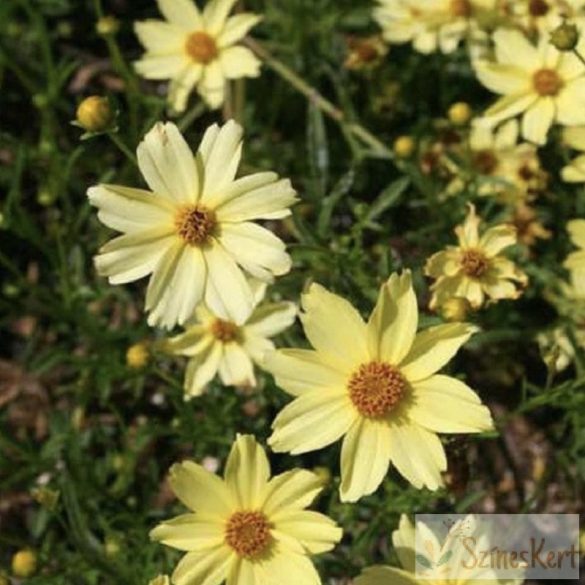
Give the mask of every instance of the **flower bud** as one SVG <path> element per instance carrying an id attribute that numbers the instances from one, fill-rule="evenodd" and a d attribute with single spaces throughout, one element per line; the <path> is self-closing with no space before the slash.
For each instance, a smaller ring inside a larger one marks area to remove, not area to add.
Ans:
<path id="1" fill-rule="evenodd" d="M 399 136 L 395 141 L 393 147 L 394 152 L 398 158 L 409 158 L 414 153 L 415 147 L 415 142 L 411 137 L 407 136 Z"/>
<path id="2" fill-rule="evenodd" d="M 576 25 L 564 22 L 553 30 L 550 36 L 550 43 L 558 50 L 564 52 L 571 52 L 577 47 L 580 37 L 579 31 Z"/>
<path id="3" fill-rule="evenodd" d="M 112 16 L 104 16 L 98 20 L 96 24 L 96 32 L 101 36 L 108 36 L 115 35 L 119 31 L 120 25 L 119 20 Z"/>
<path id="4" fill-rule="evenodd" d="M 462 126 L 466 124 L 472 118 L 473 112 L 469 104 L 465 102 L 457 102 L 450 107 L 448 111 L 448 118 L 451 123 L 456 126 Z"/>
<path id="5" fill-rule="evenodd" d="M 12 571 L 15 576 L 25 578 L 32 576 L 36 572 L 37 566 L 37 555 L 31 550 L 19 550 L 12 558 Z"/>
<path id="6" fill-rule="evenodd" d="M 144 342 L 140 342 L 133 345 L 129 347 L 126 353 L 126 362 L 128 367 L 135 369 L 139 369 L 144 367 L 148 363 L 149 359 L 149 352 L 147 346 Z"/>
<path id="7" fill-rule="evenodd" d="M 111 127 L 114 120 L 114 113 L 109 101 L 106 97 L 96 96 L 90 96 L 82 101 L 77 110 L 76 116 L 76 120 L 79 125 L 89 132 L 103 132 L 107 130 Z"/>
<path id="8" fill-rule="evenodd" d="M 471 309 L 470 303 L 466 298 L 460 297 L 453 297 L 444 302 L 441 308 L 441 315 L 446 321 L 455 322 L 460 322 L 466 319 Z"/>

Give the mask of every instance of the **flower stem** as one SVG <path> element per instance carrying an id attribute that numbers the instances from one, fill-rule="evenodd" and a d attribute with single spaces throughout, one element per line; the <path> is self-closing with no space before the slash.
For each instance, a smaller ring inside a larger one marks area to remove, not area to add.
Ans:
<path id="1" fill-rule="evenodd" d="M 136 157 L 124 142 L 120 138 L 116 133 L 112 132 L 108 132 L 107 134 L 112 141 L 120 150 L 132 163 L 134 166 L 138 166 Z"/>
<path id="2" fill-rule="evenodd" d="M 320 94 L 317 90 L 305 81 L 290 68 L 271 54 L 266 48 L 256 41 L 247 37 L 244 42 L 263 62 L 284 79 L 329 117 L 336 122 L 344 129 L 367 145 L 372 148 L 375 153 L 385 158 L 394 159 L 394 153 L 379 139 L 368 130 L 359 124 L 346 119 L 345 113 L 339 108 Z"/>
<path id="3" fill-rule="evenodd" d="M 576 47 L 573 50 L 573 52 L 578 59 L 585 65 L 585 58 Z"/>

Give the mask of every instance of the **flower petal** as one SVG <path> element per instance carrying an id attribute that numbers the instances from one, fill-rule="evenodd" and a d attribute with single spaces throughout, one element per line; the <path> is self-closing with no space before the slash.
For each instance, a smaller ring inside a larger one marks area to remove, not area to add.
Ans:
<path id="1" fill-rule="evenodd" d="M 222 383 L 226 386 L 240 386 L 255 387 L 256 383 L 253 364 L 250 357 L 246 352 L 243 347 L 236 343 L 224 344 L 223 351 L 223 355 L 219 365 L 219 372 Z"/>
<path id="2" fill-rule="evenodd" d="M 211 519 L 202 519 L 196 514 L 185 514 L 161 523 L 150 532 L 150 539 L 179 550 L 198 552 L 206 551 L 222 544 L 225 538 L 225 528 L 222 523 Z"/>
<path id="3" fill-rule="evenodd" d="M 433 491 L 443 485 L 441 474 L 447 467 L 445 454 L 441 442 L 435 434 L 415 424 L 407 422 L 402 418 L 396 420 L 392 420 L 390 424 L 391 437 L 390 448 L 390 455 L 391 461 L 398 471 L 414 486 L 418 489 L 425 487 Z"/>
<path id="4" fill-rule="evenodd" d="M 431 431 L 442 433 L 473 433 L 491 430 L 493 426 L 491 415 L 487 407 L 483 405 L 475 392 L 465 384 L 457 379 L 441 375 L 436 375 L 412 385 L 412 402 L 408 411 L 408 416 L 417 423 Z"/>
<path id="5" fill-rule="evenodd" d="M 234 46 L 223 49 L 219 55 L 219 59 L 225 78 L 230 79 L 237 79 L 243 77 L 256 77 L 260 75 L 261 62 L 250 49 L 240 46 Z"/>
<path id="6" fill-rule="evenodd" d="M 238 0 L 212 0 L 205 5 L 203 16 L 206 31 L 215 36 L 219 35 L 224 27 L 229 13 L 237 1 Z"/>
<path id="7" fill-rule="evenodd" d="M 196 583 L 198 585 L 218 585 L 226 579 L 229 569 L 236 556 L 230 548 L 222 544 L 216 548 L 202 553 L 196 552 L 190 552 L 183 557 L 175 569 L 172 576 L 172 581 L 173 585 L 192 585 Z"/>
<path id="8" fill-rule="evenodd" d="M 223 29 L 217 38 L 217 43 L 220 48 L 225 48 L 241 40 L 262 18 L 261 16 L 251 13 L 240 13 L 228 19 Z"/>
<path id="9" fill-rule="evenodd" d="M 201 81 L 198 86 L 198 90 L 201 96 L 208 105 L 210 109 L 218 109 L 224 102 L 226 82 L 219 59 L 216 59 L 204 67 Z"/>
<path id="10" fill-rule="evenodd" d="M 307 392 L 327 390 L 337 390 L 340 395 L 346 393 L 347 376 L 324 363 L 318 353 L 314 351 L 301 349 L 282 349 L 271 353 L 265 357 L 263 367 L 274 375 L 277 385 L 293 396 L 300 396 Z"/>
<path id="11" fill-rule="evenodd" d="M 527 71 L 537 71 L 542 65 L 537 47 L 530 42 L 525 34 L 513 29 L 502 29 L 497 30 L 494 34 L 493 38 L 495 45 L 496 58 L 498 62 L 519 67 Z"/>
<path id="12" fill-rule="evenodd" d="M 323 390 L 318 392 L 311 392 L 303 394 L 285 407 L 272 423 L 273 433 L 267 442 L 275 452 L 289 452 L 295 455 L 323 448 L 333 443 L 346 433 L 358 415 L 347 394 L 341 394 L 336 390 Z"/>
<path id="13" fill-rule="evenodd" d="M 250 319 L 245 326 L 245 334 L 267 338 L 274 337 L 289 327 L 294 323 L 297 313 L 297 306 L 291 302 L 274 303 L 266 304 L 255 310 Z"/>
<path id="14" fill-rule="evenodd" d="M 177 26 L 190 31 L 199 30 L 203 27 L 203 21 L 201 15 L 197 6 L 193 0 L 156 0 L 160 11 L 167 20 Z"/>
<path id="15" fill-rule="evenodd" d="M 525 113 L 522 120 L 522 135 L 528 140 L 536 144 L 541 145 L 545 145 L 548 132 L 553 123 L 556 111 L 555 107 L 555 103 L 552 98 L 548 97 L 539 99 L 535 104 L 528 109 Z"/>
<path id="16" fill-rule="evenodd" d="M 354 585 L 419 585 L 420 582 L 415 578 L 414 574 L 396 568 L 384 566 L 374 566 L 366 569 L 354 581 Z"/>
<path id="17" fill-rule="evenodd" d="M 515 98 L 516 99 L 524 97 L 530 89 L 530 75 L 519 66 L 480 61 L 475 64 L 475 71 L 478 78 L 481 83 L 493 92 Z"/>
<path id="18" fill-rule="evenodd" d="M 302 469 L 295 469 L 283 473 L 272 478 L 265 487 L 261 509 L 269 517 L 274 517 L 281 513 L 286 513 L 293 510 L 301 510 L 309 506 L 323 489 L 323 484 L 320 478 L 315 474 L 309 471 Z"/>
<path id="19" fill-rule="evenodd" d="M 153 80 L 164 80 L 173 79 L 183 75 L 190 66 L 189 62 L 183 54 L 154 55 L 147 52 L 140 60 L 133 62 L 134 68 L 139 75 L 146 79 Z"/>
<path id="20" fill-rule="evenodd" d="M 277 581 L 279 585 L 321 585 L 321 580 L 316 570 L 311 561 L 307 556 L 289 551 L 279 546 L 277 550 L 272 556 L 268 558 L 265 564 L 266 574 L 273 577 L 277 575 Z"/>
<path id="21" fill-rule="evenodd" d="M 449 323 L 428 328 L 417 335 L 410 351 L 400 366 L 401 373 L 411 382 L 425 379 L 432 375 L 449 362 L 463 344 L 468 340 L 475 330 L 472 326 L 462 323 Z"/>
<path id="22" fill-rule="evenodd" d="M 511 225 L 502 224 L 486 230 L 480 239 L 479 246 L 488 257 L 492 258 L 508 247 L 517 243 L 517 230 L 515 226 Z"/>
<path id="23" fill-rule="evenodd" d="M 195 324 L 183 333 L 166 340 L 165 350 L 177 355 L 183 355 L 189 357 L 195 356 L 206 350 L 216 339 L 209 333 L 207 328 L 200 324 Z"/>
<path id="24" fill-rule="evenodd" d="M 195 87 L 200 81 L 203 74 L 203 68 L 202 64 L 190 63 L 177 74 L 172 77 L 168 92 L 168 100 L 174 112 L 179 113 L 185 111 L 190 95 Z"/>
<path id="25" fill-rule="evenodd" d="M 252 435 L 238 435 L 232 447 L 226 463 L 225 474 L 225 482 L 239 508 L 249 510 L 257 509 L 260 505 L 270 476 L 270 466 L 264 449 L 258 444 Z"/>
<path id="26" fill-rule="evenodd" d="M 140 42 L 152 56 L 169 56 L 172 52 L 182 56 L 185 61 L 187 60 L 186 54 L 184 48 L 186 37 L 183 29 L 173 24 L 159 20 L 153 20 L 140 21 L 134 23 L 134 30 Z"/>
<path id="27" fill-rule="evenodd" d="M 169 482 L 173 491 L 182 503 L 197 514 L 199 518 L 225 520 L 230 516 L 235 504 L 226 485 L 220 477 L 206 470 L 201 466 L 191 461 L 185 461 L 172 465 L 169 474 Z"/>
<path id="28" fill-rule="evenodd" d="M 158 123 L 146 135 L 137 150 L 138 164 L 145 179 L 152 191 L 167 198 L 172 201 L 185 204 L 195 204 L 199 193 L 199 180 L 194 157 L 188 145 L 176 126 L 171 123 Z"/>
<path id="29" fill-rule="evenodd" d="M 202 394 L 207 384 L 214 378 L 218 371 L 222 355 L 222 347 L 221 343 L 210 343 L 204 352 L 190 359 L 188 363 L 185 375 L 184 387 L 186 399 L 198 396 Z"/>
<path id="30" fill-rule="evenodd" d="M 342 502 L 355 502 L 361 498 L 374 492 L 379 486 L 387 474 L 390 460 L 390 430 L 386 421 L 371 420 L 360 417 L 354 423 L 345 436 L 342 447 L 341 456 L 341 482 L 340 493 Z"/>
<path id="31" fill-rule="evenodd" d="M 369 352 L 372 357 L 386 361 L 397 366 L 410 349 L 416 334 L 418 323 L 418 309 L 417 300 L 412 285 L 410 271 L 405 271 L 402 275 L 392 274 L 387 283 L 382 286 L 379 295 L 377 304 L 368 322 L 367 328 Z"/>
<path id="32" fill-rule="evenodd" d="M 556 116 L 557 122 L 563 125 L 574 126 L 585 124 L 585 101 L 584 97 L 585 91 L 585 77 L 581 77 L 567 84 L 560 92 L 556 98 Z M 582 62 L 579 67 L 583 68 Z"/>
<path id="33" fill-rule="evenodd" d="M 270 517 L 277 531 L 300 542 L 303 548 L 301 552 L 312 555 L 319 554 L 332 550 L 336 543 L 340 541 L 343 533 L 341 529 L 333 520 L 322 514 L 312 511 L 301 510 L 301 511 L 292 510 Z"/>
<path id="34" fill-rule="evenodd" d="M 213 312 L 225 319 L 234 321 L 238 325 L 245 323 L 254 309 L 252 291 L 242 272 L 231 255 L 225 251 L 219 242 L 215 241 L 209 247 L 204 248 L 204 256 L 208 271 L 208 278 L 205 293 L 205 302 Z"/>
<path id="35" fill-rule="evenodd" d="M 345 299 L 328 291 L 319 284 L 312 283 L 307 293 L 303 294 L 301 303 L 304 311 L 300 316 L 304 328 L 305 334 L 315 349 L 332 365 L 342 371 L 350 371 L 358 365 L 369 361 L 366 326 L 356 309 Z"/>

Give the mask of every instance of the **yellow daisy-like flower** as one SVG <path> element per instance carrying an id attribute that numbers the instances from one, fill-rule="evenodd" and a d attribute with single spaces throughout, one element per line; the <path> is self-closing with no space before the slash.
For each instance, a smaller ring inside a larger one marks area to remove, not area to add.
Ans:
<path id="1" fill-rule="evenodd" d="M 479 231 L 480 218 L 476 214 L 474 205 L 469 205 L 469 213 L 464 223 L 455 229 L 458 240 L 458 246 L 450 246 L 445 250 L 434 254 L 426 261 L 425 274 L 437 280 L 430 288 L 433 292 L 430 304 L 432 310 L 439 308 L 449 299 L 455 297 L 466 298 L 474 309 L 480 308 L 487 298 L 496 301 L 503 299 L 516 299 L 521 295 L 522 289 L 527 283 L 527 277 L 512 261 L 500 254 L 503 250 L 517 243 L 517 229 L 509 224 L 503 224 L 487 229 L 480 238 Z"/>
<path id="2" fill-rule="evenodd" d="M 565 268 L 566 268 L 576 275 L 576 280 L 583 280 L 585 277 L 585 219 L 576 219 L 568 222 L 567 227 L 572 243 L 580 250 L 570 253 L 564 263 Z"/>
<path id="3" fill-rule="evenodd" d="M 451 585 L 486 585 L 490 583 L 498 583 L 502 585 L 519 585 L 524 582 L 524 578 L 510 579 L 499 579 L 495 571 L 477 564 L 469 569 L 462 560 L 464 552 L 461 540 L 455 537 L 446 539 L 442 544 L 428 526 L 421 522 L 417 522 L 416 529 L 406 515 L 401 515 L 399 528 L 392 533 L 392 542 L 402 568 L 386 566 L 376 566 L 368 568 L 354 581 L 354 585 Z M 417 532 L 419 541 L 425 543 L 425 557 L 431 556 L 430 561 L 436 565 L 429 573 L 417 578 L 416 573 L 416 553 Z M 473 521 L 473 516 L 469 516 L 465 519 L 459 521 L 451 528 L 451 535 L 464 523 L 468 524 Z M 480 536 L 481 550 L 489 550 L 491 546 L 484 536 Z M 438 562 L 445 555 L 456 560 L 443 564 Z"/>
<path id="4" fill-rule="evenodd" d="M 383 37 L 387 42 L 398 44 L 412 42 L 414 49 L 427 55 L 438 50 L 444 53 L 452 53 L 466 36 L 472 36 L 478 32 L 475 19 L 477 15 L 485 11 L 493 10 L 497 0 L 377 0 L 380 5 L 374 10 L 374 16 L 383 31 Z"/>
<path id="5" fill-rule="evenodd" d="M 506 8 L 506 13 L 507 17 L 530 34 L 539 33 L 547 35 L 562 22 L 566 19 L 572 19 L 583 15 L 585 10 L 585 0 L 515 0 L 507 3 Z"/>
<path id="6" fill-rule="evenodd" d="M 503 120 L 522 115 L 522 134 L 527 140 L 541 145 L 546 142 L 548 132 L 553 123 L 570 126 L 585 124 L 585 67 L 573 53 L 560 52 L 551 45 L 548 35 L 542 35 L 537 46 L 533 45 L 526 36 L 517 30 L 501 29 L 493 34 L 496 62 L 481 60 L 475 62 L 475 69 L 479 79 L 488 89 L 503 96 L 485 112 L 483 122 L 493 126 Z"/>
<path id="7" fill-rule="evenodd" d="M 157 0 L 160 11 L 167 21 L 151 20 L 135 23 L 135 32 L 147 51 L 143 58 L 135 63 L 136 72 L 148 79 L 159 80 L 170 79 L 169 100 L 174 110 L 181 113 L 185 108 L 190 94 L 195 87 L 210 108 L 219 108 L 224 100 L 225 88 L 228 80 L 244 77 L 255 77 L 259 75 L 260 62 L 250 50 L 237 44 L 261 18 L 255 14 L 244 13 L 227 18 L 237 0 L 210 0 L 201 14 L 193 0 Z"/>
<path id="8" fill-rule="evenodd" d="M 561 176 L 564 181 L 571 183 L 581 183 L 585 182 L 585 154 L 580 154 L 561 170 Z M 565 128 L 563 132 L 563 143 L 570 147 L 581 152 L 585 153 L 585 126 Z"/>
<path id="9" fill-rule="evenodd" d="M 376 307 L 366 324 L 349 302 L 314 283 L 303 297 L 301 321 L 314 350 L 292 349 L 278 350 L 266 356 L 265 367 L 274 374 L 277 384 L 295 398 L 275 419 L 269 443 L 274 451 L 298 454 L 320 449 L 344 437 L 341 452 L 341 497 L 343 501 L 354 502 L 376 490 L 386 475 L 391 461 L 401 475 L 418 488 L 425 486 L 435 491 L 442 483 L 441 473 L 447 468 L 444 449 L 436 433 L 475 433 L 493 428 L 490 413 L 473 391 L 460 380 L 437 374 L 475 330 L 467 324 L 455 323 L 432 327 L 417 335 L 418 307 L 409 271 L 401 275 L 393 274 L 381 288 Z"/>
<path id="10" fill-rule="evenodd" d="M 265 295 L 267 285 L 260 283 L 254 283 L 254 310 L 241 325 L 217 316 L 202 304 L 196 308 L 194 321 L 187 325 L 187 331 L 169 340 L 166 348 L 172 353 L 189 357 L 185 380 L 185 389 L 186 397 L 198 396 L 203 392 L 205 385 L 213 379 L 218 372 L 223 385 L 255 386 L 254 363 L 261 365 L 264 355 L 275 348 L 269 338 L 278 334 L 290 326 L 294 321 L 297 311 L 296 304 L 289 302 L 270 303 L 259 306 Z"/>
<path id="11" fill-rule="evenodd" d="M 273 585 L 276 578 L 281 585 L 320 585 L 321 581 L 308 556 L 330 551 L 341 538 L 343 532 L 331 519 L 319 513 L 305 510 L 324 487 L 319 478 L 309 471 L 296 469 L 270 478 L 270 467 L 265 452 L 251 435 L 238 435 L 227 460 L 223 480 L 194 462 L 189 461 L 174 465 L 170 472 L 170 484 L 175 494 L 191 512 L 162 523 L 151 532 L 151 538 L 168 546 L 187 552 L 173 572 L 172 581 L 174 585 L 218 585 L 226 580 L 228 585 Z"/>
<path id="12" fill-rule="evenodd" d="M 283 218 L 291 214 L 289 208 L 297 200 L 289 180 L 279 180 L 275 173 L 263 172 L 235 179 L 241 156 L 242 128 L 231 120 L 220 128 L 215 124 L 207 130 L 195 157 L 175 125 L 158 123 L 145 137 L 137 151 L 139 168 L 152 192 L 115 185 L 101 185 L 88 189 L 90 203 L 99 208 L 98 217 L 107 226 L 124 234 L 103 246 L 95 260 L 98 272 L 108 277 L 112 284 L 128 283 L 152 274 L 146 294 L 146 310 L 150 312 L 148 323 L 169 328 L 186 322 L 192 315 L 196 305 L 203 301 L 217 314 L 240 324 L 250 315 L 254 305 L 253 292 L 241 269 L 266 283 L 290 270 L 291 262 L 283 242 L 268 230 L 256 224 L 251 220 Z"/>

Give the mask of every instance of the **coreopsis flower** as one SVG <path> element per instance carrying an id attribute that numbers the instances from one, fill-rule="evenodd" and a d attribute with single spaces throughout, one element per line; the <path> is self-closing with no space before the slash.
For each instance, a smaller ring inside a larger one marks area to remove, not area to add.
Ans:
<path id="1" fill-rule="evenodd" d="M 430 303 L 430 309 L 438 309 L 449 299 L 453 297 L 466 298 L 474 309 L 479 309 L 488 298 L 493 302 L 503 299 L 516 299 L 521 295 L 522 289 L 527 283 L 527 276 L 510 260 L 502 255 L 502 251 L 517 243 L 516 228 L 509 224 L 502 224 L 488 229 L 480 236 L 479 231 L 480 219 L 476 214 L 474 205 L 469 205 L 469 211 L 465 222 L 454 230 L 458 239 L 458 246 L 450 246 L 445 250 L 434 254 L 427 261 L 424 274 L 437 280 L 431 287 L 433 293 Z"/>
<path id="2" fill-rule="evenodd" d="M 514 0 L 506 3 L 506 13 L 511 22 L 512 22 L 530 34 L 543 34 L 547 36 L 565 20 L 576 18 L 585 14 L 585 0 Z"/>
<path id="3" fill-rule="evenodd" d="M 294 321 L 296 314 L 296 304 L 289 302 L 282 302 L 259 305 L 265 296 L 266 285 L 257 282 L 254 287 L 254 309 L 241 325 L 219 317 L 202 304 L 195 309 L 195 318 L 188 324 L 185 332 L 169 340 L 165 348 L 172 353 L 189 357 L 184 386 L 186 397 L 198 396 L 203 392 L 205 385 L 213 379 L 218 372 L 223 385 L 248 386 L 255 387 L 254 363 L 261 365 L 264 355 L 268 352 L 274 350 L 274 345 L 270 339 L 290 326 Z"/>
<path id="4" fill-rule="evenodd" d="M 574 159 L 562 169 L 561 176 L 564 181 L 572 183 L 580 183 L 585 182 L 585 154 L 581 154 Z M 568 146 L 580 152 L 585 153 L 585 126 L 579 126 L 577 127 L 565 128 L 563 132 L 563 142 Z"/>
<path id="5" fill-rule="evenodd" d="M 98 217 L 106 226 L 124 233 L 103 246 L 95 261 L 99 273 L 108 277 L 111 284 L 123 284 L 151 275 L 146 294 L 146 307 L 149 324 L 169 328 L 186 322 L 202 300 L 217 314 L 240 324 L 249 316 L 254 305 L 254 294 L 243 271 L 265 282 L 289 271 L 291 263 L 283 242 L 268 230 L 253 222 L 258 219 L 278 219 L 290 215 L 289 207 L 297 200 L 289 180 L 279 180 L 275 173 L 263 172 L 235 179 L 241 156 L 242 128 L 231 120 L 220 128 L 216 124 L 207 129 L 195 157 L 175 125 L 158 123 L 145 137 L 137 149 L 138 165 L 151 191 L 113 185 L 100 185 L 89 189 L 88 194 L 91 204 L 99 208 Z"/>
<path id="6" fill-rule="evenodd" d="M 305 333 L 314 349 L 283 349 L 267 355 L 264 366 L 274 374 L 277 384 L 296 398 L 276 416 L 269 442 L 274 451 L 299 454 L 323 448 L 344 437 L 341 452 L 341 500 L 352 502 L 374 492 L 387 474 L 390 463 L 415 487 L 436 490 L 442 485 L 441 473 L 447 468 L 444 449 L 436 433 L 476 433 L 492 428 L 491 415 L 476 394 L 462 381 L 437 373 L 469 338 L 475 329 L 464 323 L 445 324 L 430 328 L 417 335 L 418 309 L 409 271 L 400 275 L 394 273 L 381 288 L 376 306 L 367 323 L 350 303 L 315 283 L 302 298 L 302 321 Z"/>
<path id="7" fill-rule="evenodd" d="M 387 566 L 376 566 L 365 569 L 359 577 L 354 581 L 355 585 L 414 585 L 427 583 L 467 585 L 477 585 L 497 582 L 501 585 L 519 585 L 524 582 L 523 569 L 518 570 L 519 574 L 518 578 L 506 579 L 499 579 L 496 571 L 486 563 L 465 563 L 464 542 L 455 535 L 465 525 L 465 531 L 473 535 L 478 545 L 478 550 L 489 550 L 493 545 L 493 540 L 479 529 L 477 521 L 470 515 L 454 524 L 445 538 L 441 543 L 429 526 L 421 522 L 417 522 L 416 528 L 404 514 L 400 518 L 399 528 L 392 533 L 392 542 L 402 568 Z M 421 557 L 427 560 L 427 564 L 430 568 L 417 574 L 416 563 L 422 568 Z M 424 554 L 416 548 L 417 540 L 424 543 Z M 447 558 L 452 562 L 444 562 Z"/>
<path id="8" fill-rule="evenodd" d="M 575 54 L 559 51 L 551 45 L 547 35 L 542 35 L 536 46 L 523 34 L 517 30 L 501 29 L 494 32 L 495 61 L 476 60 L 474 66 L 479 80 L 490 90 L 503 96 L 484 113 L 483 123 L 493 126 L 506 119 L 522 116 L 521 132 L 525 139 L 540 145 L 546 142 L 548 131 L 554 123 L 569 126 L 585 124 L 585 68 Z"/>
<path id="9" fill-rule="evenodd" d="M 191 460 L 172 466 L 170 473 L 170 484 L 173 491 L 190 512 L 160 524 L 151 533 L 151 538 L 168 546 L 187 552 L 175 569 L 172 578 L 173 585 L 218 585 L 226 580 L 231 585 L 272 585 L 277 577 L 281 585 L 320 585 L 321 581 L 309 557 L 331 550 L 341 538 L 343 532 L 331 519 L 319 513 L 305 510 L 322 490 L 323 484 L 317 476 L 309 471 L 297 469 L 286 472 L 270 479 L 270 467 L 265 452 L 251 435 L 238 435 L 226 463 L 223 480 Z"/>
<path id="10" fill-rule="evenodd" d="M 476 18 L 479 14 L 495 9 L 496 0 L 377 0 L 379 5 L 374 11 L 374 17 L 382 29 L 383 38 L 388 42 L 398 44 L 412 42 L 414 49 L 427 55 L 438 50 L 444 53 L 452 53 L 464 38 L 472 38 L 479 35 Z"/>
<path id="11" fill-rule="evenodd" d="M 165 20 L 149 20 L 135 23 L 135 31 L 147 54 L 134 64 L 137 72 L 145 78 L 155 80 L 170 80 L 168 100 L 175 111 L 180 112 L 185 109 L 190 93 L 195 88 L 210 108 L 217 108 L 222 105 L 228 80 L 244 77 L 255 77 L 259 75 L 260 62 L 250 50 L 238 44 L 253 26 L 262 18 L 252 13 L 242 13 L 232 17 L 227 17 L 237 0 L 210 0 L 201 13 L 193 0 L 157 0 L 159 8 Z"/>
<path id="12" fill-rule="evenodd" d="M 564 263 L 565 268 L 566 268 L 579 277 L 585 277 L 585 219 L 576 219 L 568 222 L 567 227 L 572 243 L 580 250 L 570 253 Z"/>

